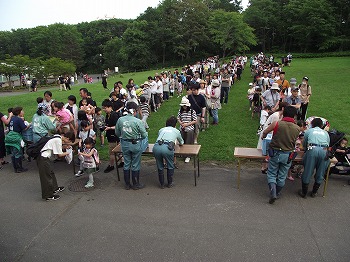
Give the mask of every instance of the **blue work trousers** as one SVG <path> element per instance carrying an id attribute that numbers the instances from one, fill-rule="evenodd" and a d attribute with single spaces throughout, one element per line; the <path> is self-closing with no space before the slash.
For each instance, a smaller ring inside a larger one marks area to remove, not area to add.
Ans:
<path id="1" fill-rule="evenodd" d="M 309 150 L 306 151 L 303 157 L 304 172 L 303 172 L 302 177 L 302 181 L 305 185 L 310 183 L 311 176 L 315 173 L 314 172 L 316 168 L 315 177 L 315 182 L 319 184 L 321 184 L 324 178 L 324 175 L 328 166 L 330 161 L 328 158 L 326 160 L 326 156 L 327 150 L 324 149 L 326 148 L 318 147 L 313 147 L 313 149 Z"/>
<path id="2" fill-rule="evenodd" d="M 131 141 L 128 141 L 121 139 L 121 146 L 124 159 L 124 168 L 122 169 L 126 170 L 139 171 L 141 167 L 141 156 L 142 154 L 148 146 L 148 138 L 146 138 L 142 140 L 138 140 L 134 145 Z"/>
<path id="3" fill-rule="evenodd" d="M 164 169 L 164 165 L 163 158 L 166 161 L 168 169 L 174 169 L 174 151 L 168 149 L 168 145 L 166 144 L 158 145 L 160 144 L 156 143 L 153 148 L 153 153 L 155 157 L 158 170 L 162 170 Z"/>

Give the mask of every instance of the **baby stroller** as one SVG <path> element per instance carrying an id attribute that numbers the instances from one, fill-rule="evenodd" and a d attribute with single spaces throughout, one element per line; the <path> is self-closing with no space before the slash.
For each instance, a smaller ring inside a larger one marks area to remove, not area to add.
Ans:
<path id="1" fill-rule="evenodd" d="M 350 149 L 348 148 L 346 153 L 344 154 L 337 153 L 336 150 L 342 140 L 345 136 L 345 133 L 336 130 L 332 130 L 328 132 L 330 137 L 330 143 L 329 156 L 331 157 L 335 156 L 339 162 L 330 168 L 330 174 L 346 175 L 350 175 L 350 163 L 349 159 L 350 153 Z"/>

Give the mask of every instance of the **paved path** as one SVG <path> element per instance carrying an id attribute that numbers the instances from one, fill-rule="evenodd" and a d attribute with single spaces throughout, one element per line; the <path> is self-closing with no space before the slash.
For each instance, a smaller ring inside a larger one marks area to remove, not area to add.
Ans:
<path id="1" fill-rule="evenodd" d="M 236 170 L 219 166 L 208 164 L 202 166 L 198 186 L 194 187 L 193 176 L 188 164 L 180 163 L 180 169 L 175 171 L 175 188 L 162 190 L 158 188 L 155 163 L 151 160 L 142 164 L 142 180 L 146 185 L 145 189 L 137 191 L 123 189 L 123 183 L 116 180 L 116 171 L 108 174 L 100 172 L 94 176 L 102 182 L 99 187 L 86 193 L 66 191 L 62 192 L 60 200 L 53 202 L 41 201 L 39 178 L 35 162 L 25 163 L 31 171 L 21 174 L 14 174 L 10 165 L 6 165 L 0 172 L 0 261 L 309 261 L 350 261 L 350 237 L 349 228 L 350 206 L 350 186 L 346 184 L 348 178 L 337 176 L 330 179 L 328 197 L 322 197 L 302 199 L 295 194 L 300 185 L 300 179 L 293 182 L 288 181 L 282 197 L 273 205 L 268 204 L 268 190 L 265 176 L 260 174 L 258 162 L 243 167 L 240 191 L 236 187 Z M 73 177 L 71 168 L 64 163 L 54 163 L 54 168 L 60 185 L 68 186 L 77 179 Z"/>
<path id="2" fill-rule="evenodd" d="M 25 94 L 29 92 L 28 89 L 17 91 L 10 92 L 6 91 L 1 91 L 1 88 L 0 91 L 0 97 L 10 97 Z M 60 86 L 58 85 L 55 86 L 43 87 L 42 86 L 39 90 L 39 91 L 54 90 L 58 90 L 56 89 Z M 97 77 L 100 75 L 96 74 L 92 74 L 94 75 L 90 75 L 93 79 L 94 83 L 98 82 Z M 78 77 L 78 83 L 74 85 L 80 85 L 84 83 L 83 79 L 80 77 Z"/>

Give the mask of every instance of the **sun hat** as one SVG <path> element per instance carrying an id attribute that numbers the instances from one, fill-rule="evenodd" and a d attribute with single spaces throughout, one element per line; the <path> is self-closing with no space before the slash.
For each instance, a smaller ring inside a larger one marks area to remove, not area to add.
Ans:
<path id="1" fill-rule="evenodd" d="M 183 96 L 185 97 L 182 97 L 182 99 L 180 105 L 181 106 L 186 106 L 190 107 L 191 105 L 187 97 Z"/>
<path id="2" fill-rule="evenodd" d="M 251 86 L 254 84 L 252 83 L 247 84 L 250 86 Z"/>
<path id="3" fill-rule="evenodd" d="M 147 81 L 145 81 L 143 85 L 145 85 L 149 86 L 149 82 Z"/>
<path id="4" fill-rule="evenodd" d="M 273 90 L 278 90 L 279 92 L 280 89 L 277 83 L 273 83 L 270 89 Z"/>
<path id="5" fill-rule="evenodd" d="M 199 84 L 205 84 L 208 83 L 204 80 L 201 80 L 200 79 Z"/>
<path id="6" fill-rule="evenodd" d="M 217 87 L 221 84 L 220 83 L 219 80 L 215 79 L 213 80 L 212 81 L 211 85 Z"/>
<path id="7" fill-rule="evenodd" d="M 296 78 L 291 78 L 290 81 L 291 84 L 296 84 L 297 82 Z"/>

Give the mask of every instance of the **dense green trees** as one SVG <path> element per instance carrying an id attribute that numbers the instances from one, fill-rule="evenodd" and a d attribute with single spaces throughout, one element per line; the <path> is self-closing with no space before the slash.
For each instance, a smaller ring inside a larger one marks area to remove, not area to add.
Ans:
<path id="1" fill-rule="evenodd" d="M 163 64 L 181 60 L 195 60 L 218 54 L 222 56 L 243 53 L 251 49 L 255 51 L 284 52 L 291 51 L 305 52 L 350 50 L 350 0 L 251 0 L 247 9 L 242 12 L 241 0 L 164 0 L 155 8 L 149 8 L 135 20 L 111 19 L 80 23 L 76 25 L 56 24 L 28 29 L 18 29 L 7 32 L 0 32 L 0 61 L 19 55 L 30 57 L 29 61 L 45 61 L 54 57 L 73 63 L 81 71 L 99 71 L 116 66 L 121 68 L 134 70 L 148 68 L 155 64 Z"/>

